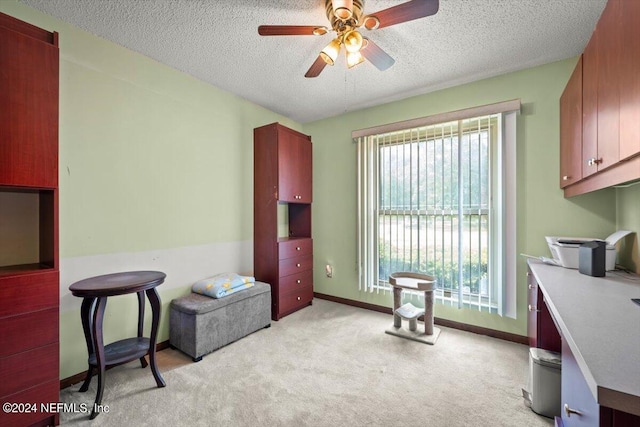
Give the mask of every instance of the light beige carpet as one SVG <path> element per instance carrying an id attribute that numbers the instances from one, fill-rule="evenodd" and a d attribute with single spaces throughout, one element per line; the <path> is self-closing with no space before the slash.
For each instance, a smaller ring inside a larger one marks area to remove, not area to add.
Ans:
<path id="1" fill-rule="evenodd" d="M 493 425 L 512 426 L 550 426 L 552 421 L 537 415 L 524 405 L 520 390 L 527 382 L 529 347 L 444 327 L 435 347 L 385 334 L 385 330 L 392 322 L 392 316 L 316 299 L 313 305 L 272 324 L 271 328 L 261 330 L 206 356 L 198 363 L 186 363 L 187 358 L 172 350 L 163 351 L 161 368 L 168 387 L 157 389 L 149 368 L 141 369 L 137 361 L 107 371 L 103 402 L 110 410 L 90 422 L 87 414 L 61 413 L 61 422 L 65 425 L 117 426 L 128 425 L 219 426 L 471 426 Z M 79 384 L 61 391 L 61 402 L 92 405 L 98 380 L 94 378 L 88 393 L 78 393 Z"/>

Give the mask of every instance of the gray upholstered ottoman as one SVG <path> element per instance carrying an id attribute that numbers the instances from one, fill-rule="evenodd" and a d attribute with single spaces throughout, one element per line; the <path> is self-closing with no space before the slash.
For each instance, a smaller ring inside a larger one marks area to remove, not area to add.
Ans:
<path id="1" fill-rule="evenodd" d="M 194 293 L 172 300 L 170 306 L 170 345 L 189 355 L 196 362 L 202 359 L 202 356 L 239 339 L 253 332 L 270 326 L 271 318 L 271 289 L 268 284 L 256 281 L 254 286 L 250 288 L 219 299 L 209 297 Z"/>

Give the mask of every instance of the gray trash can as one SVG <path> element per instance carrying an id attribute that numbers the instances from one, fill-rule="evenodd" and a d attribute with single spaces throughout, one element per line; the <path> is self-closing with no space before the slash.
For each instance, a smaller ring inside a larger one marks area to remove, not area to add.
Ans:
<path id="1" fill-rule="evenodd" d="M 540 415 L 551 418 L 561 415 L 561 356 L 559 353 L 537 348 L 530 348 L 530 387 L 531 409 Z"/>

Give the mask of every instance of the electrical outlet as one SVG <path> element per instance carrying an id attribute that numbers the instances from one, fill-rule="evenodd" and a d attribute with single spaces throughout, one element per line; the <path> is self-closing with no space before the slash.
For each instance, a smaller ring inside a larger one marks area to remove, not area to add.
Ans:
<path id="1" fill-rule="evenodd" d="M 328 263 L 325 267 L 325 271 L 326 275 L 328 278 L 332 278 L 333 274 L 333 269 L 331 265 L 329 264 Z"/>

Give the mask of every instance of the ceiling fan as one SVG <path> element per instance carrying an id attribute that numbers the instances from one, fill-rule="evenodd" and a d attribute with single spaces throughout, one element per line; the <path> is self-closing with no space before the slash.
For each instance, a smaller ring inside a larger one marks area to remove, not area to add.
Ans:
<path id="1" fill-rule="evenodd" d="M 306 73 L 305 77 L 317 77 L 322 71 L 326 65 L 334 65 L 343 45 L 345 45 L 347 66 L 351 68 L 361 63 L 366 59 L 382 72 L 394 64 L 395 60 L 373 42 L 358 31 L 359 28 L 374 30 L 409 21 L 433 15 L 439 10 L 439 0 L 413 0 L 367 15 L 363 13 L 365 0 L 325 0 L 326 15 L 330 23 L 330 27 L 324 26 L 282 25 L 263 25 L 258 27 L 258 33 L 263 36 L 310 35 L 320 36 L 332 31 L 336 33 L 336 37 L 324 48 Z"/>

